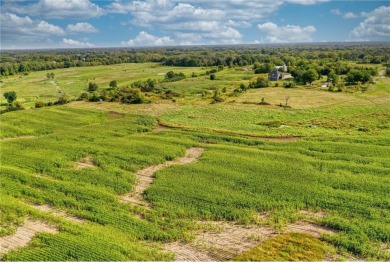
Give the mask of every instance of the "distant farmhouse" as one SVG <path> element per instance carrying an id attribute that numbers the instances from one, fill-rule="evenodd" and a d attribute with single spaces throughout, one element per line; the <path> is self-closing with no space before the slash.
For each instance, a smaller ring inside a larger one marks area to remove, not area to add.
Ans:
<path id="1" fill-rule="evenodd" d="M 286 73 L 288 69 L 286 65 L 282 65 L 284 66 L 275 66 L 275 69 L 268 74 L 268 79 L 271 81 L 277 81 L 283 79 L 285 74 L 284 73 L 285 71 Z M 280 71 L 278 70 L 283 69 Z"/>
<path id="2" fill-rule="evenodd" d="M 268 79 L 271 81 L 277 81 L 283 79 L 284 75 L 284 73 L 279 71 L 276 69 L 272 71 L 268 74 Z"/>

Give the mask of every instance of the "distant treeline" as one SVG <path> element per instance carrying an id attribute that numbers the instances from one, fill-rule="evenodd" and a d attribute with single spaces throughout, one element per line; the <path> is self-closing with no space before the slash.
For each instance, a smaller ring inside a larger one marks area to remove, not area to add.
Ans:
<path id="1" fill-rule="evenodd" d="M 302 63 L 314 62 L 319 65 L 327 63 L 336 63 L 342 61 L 353 61 L 366 64 L 387 64 L 390 60 L 390 43 L 371 43 L 367 44 L 361 43 L 334 43 L 332 44 L 317 44 L 283 45 L 266 46 L 260 45 L 226 46 L 170 47 L 160 48 L 111 48 L 40 50 L 3 50 L 0 55 L 0 75 L 5 76 L 33 71 L 50 70 L 60 68 L 78 67 L 102 65 L 109 65 L 121 63 L 134 63 L 157 62 L 165 66 L 200 66 L 204 67 L 217 66 L 244 66 L 251 65 L 257 62 L 278 65 L 286 64 L 291 67 L 301 67 Z"/>

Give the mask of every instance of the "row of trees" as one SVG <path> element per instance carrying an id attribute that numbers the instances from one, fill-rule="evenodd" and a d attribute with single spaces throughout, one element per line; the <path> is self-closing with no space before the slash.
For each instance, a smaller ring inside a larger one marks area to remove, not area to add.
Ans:
<path id="1" fill-rule="evenodd" d="M 0 55 L 0 75 L 6 76 L 33 71 L 48 70 L 59 68 L 116 64 L 121 63 L 132 63 L 157 62 L 167 66 L 242 66 L 251 65 L 257 62 L 273 65 L 301 66 L 302 63 L 310 62 L 321 66 L 322 63 L 336 63 L 344 61 L 354 61 L 359 63 L 386 64 L 390 61 L 389 45 L 385 43 L 375 43 L 373 44 L 356 44 L 310 45 L 259 46 L 215 47 L 184 47 L 162 48 L 132 49 L 85 49 L 51 50 L 4 51 Z M 260 66 L 257 72 L 268 71 Z M 337 74 L 344 74 L 341 67 L 339 72 L 333 68 Z"/>

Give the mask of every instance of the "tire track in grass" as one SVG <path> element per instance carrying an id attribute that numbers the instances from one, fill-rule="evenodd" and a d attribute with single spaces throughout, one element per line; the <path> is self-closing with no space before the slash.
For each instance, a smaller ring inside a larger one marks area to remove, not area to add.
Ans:
<path id="1" fill-rule="evenodd" d="M 16 230 L 15 234 L 7 236 L 0 238 L 0 258 L 4 254 L 16 249 L 27 245 L 38 232 L 53 233 L 57 233 L 58 229 L 55 227 L 41 221 L 35 221 L 28 219 L 26 219 L 23 225 Z"/>
<path id="2" fill-rule="evenodd" d="M 171 161 L 167 161 L 164 163 L 148 167 L 137 172 L 136 171 L 136 176 L 139 182 L 135 186 L 133 192 L 123 195 L 120 198 L 121 201 L 126 203 L 129 202 L 146 207 L 150 207 L 149 203 L 148 203 L 143 199 L 143 195 L 146 189 L 152 185 L 154 178 L 154 174 L 158 171 L 174 165 L 180 165 L 189 164 L 194 162 L 198 160 L 204 152 L 203 148 L 192 147 L 186 150 L 185 156 Z"/>

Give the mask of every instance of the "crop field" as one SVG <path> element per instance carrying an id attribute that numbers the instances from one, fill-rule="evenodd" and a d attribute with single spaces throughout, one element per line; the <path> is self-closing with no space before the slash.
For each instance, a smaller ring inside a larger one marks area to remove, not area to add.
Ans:
<path id="1" fill-rule="evenodd" d="M 390 79 L 383 77 L 365 91 L 329 92 L 313 86 L 301 86 L 294 88 L 272 87 L 249 90 L 239 95 L 229 95 L 242 83 L 247 83 L 255 78 L 254 73 L 236 68 L 227 68 L 217 73 L 214 82 L 204 73 L 211 68 L 165 67 L 151 63 L 55 69 L 55 80 L 46 79 L 46 70 L 2 79 L 1 93 L 15 90 L 27 109 L 1 114 L 0 239 L 1 248 L 8 248 L 0 256 L 3 261 L 81 260 L 118 261 L 141 260 L 155 261 L 181 259 L 178 247 L 185 246 L 188 252 L 201 253 L 198 257 L 220 260 L 340 260 L 345 259 L 390 260 Z M 170 70 L 185 73 L 186 80 L 158 83 L 157 88 L 181 94 L 175 100 L 159 98 L 157 94 L 150 94 L 151 104 L 128 105 L 115 102 L 94 102 L 74 101 L 65 105 L 32 109 L 36 100 L 56 101 L 58 89 L 76 98 L 86 89 L 89 81 L 94 81 L 103 89 L 114 79 L 122 86 L 150 78 L 160 80 Z M 245 229 L 241 237 L 251 243 L 246 251 L 223 257 L 213 239 L 201 246 L 198 235 L 230 235 L 217 226 L 223 222 L 228 230 Z M 26 245 L 13 249 L 5 244 L 5 239 L 17 233 L 32 221 L 39 221 L 51 230 L 35 230 Z M 159 166 L 147 181 L 142 197 L 149 205 L 143 205 L 123 200 L 123 196 L 131 195 L 143 180 L 139 178 L 139 170 Z M 225 88 L 224 101 L 217 103 L 211 102 L 214 90 Z M 319 229 L 316 234 L 293 230 L 291 226 L 297 224 Z M 190 148 L 203 149 L 190 161 L 185 159 Z M 280 107 L 279 103 L 286 103 L 286 95 L 290 107 Z M 259 105 L 263 97 L 270 105 Z"/>

